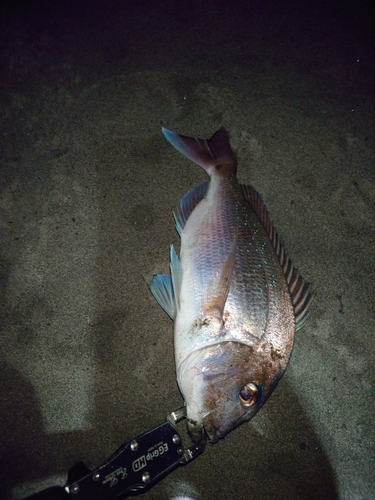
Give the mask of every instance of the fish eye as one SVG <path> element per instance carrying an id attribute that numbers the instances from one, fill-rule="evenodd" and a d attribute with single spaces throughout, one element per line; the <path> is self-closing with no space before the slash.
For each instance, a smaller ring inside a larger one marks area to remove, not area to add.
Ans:
<path id="1" fill-rule="evenodd" d="M 239 394 L 239 398 L 242 404 L 247 407 L 253 406 L 257 401 L 258 399 L 258 387 L 253 383 L 247 383 L 241 390 Z"/>

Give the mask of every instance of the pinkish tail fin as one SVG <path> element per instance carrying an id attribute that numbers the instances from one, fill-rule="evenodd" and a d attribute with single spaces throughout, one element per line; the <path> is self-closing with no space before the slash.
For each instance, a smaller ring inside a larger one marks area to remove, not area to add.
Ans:
<path id="1" fill-rule="evenodd" d="M 223 126 L 209 139 L 206 140 L 193 138 L 177 134 L 167 129 L 162 128 L 163 133 L 167 139 L 174 147 L 188 158 L 202 167 L 210 175 L 221 172 L 229 173 L 233 175 L 236 173 L 237 163 L 235 155 L 232 150 L 230 145 L 228 133 Z"/>

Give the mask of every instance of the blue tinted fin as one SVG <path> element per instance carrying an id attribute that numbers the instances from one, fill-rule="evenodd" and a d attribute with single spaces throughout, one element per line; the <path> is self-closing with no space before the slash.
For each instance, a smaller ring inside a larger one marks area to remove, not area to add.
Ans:
<path id="1" fill-rule="evenodd" d="M 176 315 L 176 304 L 171 275 L 156 275 L 153 280 L 150 286 L 150 290 L 159 304 L 170 317 L 174 319 Z"/>
<path id="2" fill-rule="evenodd" d="M 162 131 L 168 141 L 179 151 L 188 158 L 202 167 L 210 175 L 218 168 L 228 175 L 232 175 L 236 173 L 237 163 L 236 158 L 231 148 L 228 134 L 225 128 L 221 127 L 211 138 L 206 140 L 180 135 L 162 127 Z"/>

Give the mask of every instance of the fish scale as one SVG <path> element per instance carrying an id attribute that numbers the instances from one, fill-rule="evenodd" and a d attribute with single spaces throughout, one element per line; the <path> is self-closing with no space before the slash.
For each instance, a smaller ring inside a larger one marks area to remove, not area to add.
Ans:
<path id="1" fill-rule="evenodd" d="M 158 302 L 174 321 L 175 353 L 177 381 L 186 405 L 188 428 L 192 438 L 198 442 L 207 437 L 214 443 L 240 424 L 251 419 L 265 403 L 285 371 L 292 351 L 295 330 L 301 327 L 308 316 L 312 300 L 311 285 L 304 281 L 289 259 L 271 222 L 267 211 L 258 193 L 250 186 L 240 185 L 236 179 L 237 161 L 231 149 L 227 132 L 222 128 L 207 141 L 179 135 L 163 128 L 163 133 L 172 145 L 190 159 L 204 168 L 210 177 L 210 181 L 190 190 L 181 200 L 179 209 L 175 215 L 176 226 L 181 238 L 180 259 L 171 246 L 171 275 L 157 275 L 151 285 L 151 290 Z"/>
<path id="2" fill-rule="evenodd" d="M 214 200 L 218 199 L 220 203 L 211 203 L 211 199 L 203 200 L 189 218 L 181 234 L 181 261 L 184 272 L 184 278 L 180 296 L 183 307 L 187 303 L 188 313 L 182 312 L 179 318 L 184 323 L 190 320 L 192 325 L 196 317 L 205 317 L 205 299 L 204 295 L 205 285 L 218 275 L 230 251 L 230 247 L 236 237 L 237 241 L 236 254 L 231 283 L 223 312 L 223 316 L 226 320 L 220 332 L 220 339 L 235 340 L 250 344 L 252 335 L 260 338 L 274 334 L 274 330 L 265 326 L 272 325 L 281 294 L 284 298 L 282 311 L 290 320 L 289 330 L 294 329 L 294 317 L 292 304 L 283 273 L 272 245 L 263 227 L 251 208 L 244 205 L 243 200 L 239 198 L 237 180 L 233 178 L 222 182 L 223 186 L 211 185 L 210 197 Z M 177 364 L 196 348 L 198 342 L 200 347 L 215 342 L 216 331 L 205 329 L 206 340 L 203 333 L 193 341 L 188 336 L 178 336 L 175 340 L 175 348 Z M 212 230 L 208 232 L 203 229 L 208 227 Z M 188 244 L 194 240 L 194 247 Z"/>

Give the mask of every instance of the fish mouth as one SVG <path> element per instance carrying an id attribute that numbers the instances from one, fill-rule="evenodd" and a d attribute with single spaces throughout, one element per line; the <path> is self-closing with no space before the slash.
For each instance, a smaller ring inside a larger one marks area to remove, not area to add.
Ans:
<path id="1" fill-rule="evenodd" d="M 224 437 L 226 434 L 223 435 L 218 431 L 209 432 L 207 428 L 205 427 L 203 427 L 204 431 L 204 434 L 207 438 L 209 442 L 213 444 L 217 443 L 220 439 Z"/>
<path id="2" fill-rule="evenodd" d="M 188 418 L 187 421 L 187 426 L 189 434 L 193 442 L 197 444 L 207 440 L 211 441 L 210 437 L 207 433 L 204 426 L 194 419 Z"/>
<path id="3" fill-rule="evenodd" d="M 221 426 L 215 411 L 216 404 L 214 391 L 207 397 L 211 390 L 207 390 L 206 384 L 210 385 L 215 383 L 218 377 L 235 379 L 242 369 L 242 366 L 233 366 L 224 368 L 210 358 L 215 358 L 217 349 L 224 350 L 231 341 L 221 342 L 216 341 L 193 352 L 187 357 L 181 365 L 177 378 L 178 384 L 185 400 L 187 405 L 187 424 L 189 433 L 194 442 L 199 442 L 203 439 L 208 439 L 213 444 L 226 435 L 231 429 L 220 430 Z M 207 404 L 208 399 L 211 401 Z"/>
<path id="4" fill-rule="evenodd" d="M 249 365 L 255 347 L 232 341 L 216 341 L 193 352 L 181 363 L 178 373 L 178 382 L 187 406 L 187 427 L 192 440 L 197 443 L 207 439 L 212 443 L 216 443 L 243 421 L 243 413 L 250 414 L 240 406 L 238 395 L 238 388 L 247 382 Z"/>
<path id="5" fill-rule="evenodd" d="M 210 425 L 206 425 L 188 417 L 187 422 L 187 426 L 189 434 L 194 443 L 201 443 L 207 441 L 214 443 L 218 442 L 220 439 L 226 435 L 226 433 L 222 435 L 217 429 L 215 429 Z"/>
<path id="6" fill-rule="evenodd" d="M 226 432 L 222 432 L 210 423 L 203 424 L 193 419 L 187 419 L 187 425 L 189 434 L 194 443 L 199 443 L 207 441 L 211 442 L 212 444 L 217 443 L 221 439 L 225 437 L 232 429 L 228 429 Z M 238 422 L 240 423 L 241 418 Z"/>
<path id="7" fill-rule="evenodd" d="M 200 422 L 187 418 L 187 425 L 189 434 L 194 442 L 197 443 L 208 440 L 213 445 L 226 436 L 233 430 L 245 422 L 251 419 L 254 414 L 260 409 L 261 405 L 253 407 L 253 411 L 239 416 L 228 422 L 227 425 L 217 419 L 214 412 L 206 414 Z"/>

